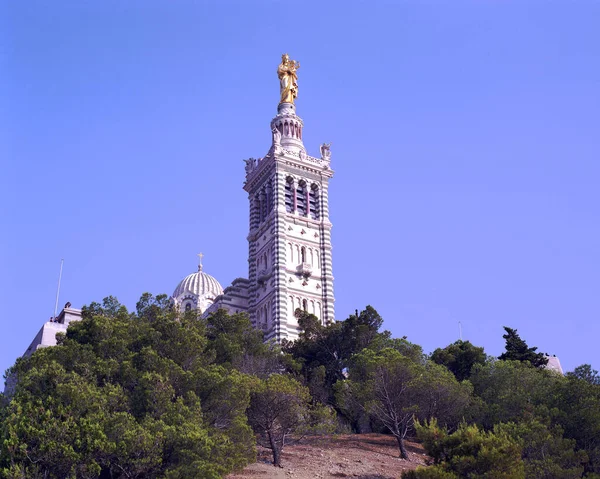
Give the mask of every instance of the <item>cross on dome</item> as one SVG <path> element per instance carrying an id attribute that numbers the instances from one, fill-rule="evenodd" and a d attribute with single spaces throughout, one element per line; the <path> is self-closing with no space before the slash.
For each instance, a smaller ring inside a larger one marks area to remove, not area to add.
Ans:
<path id="1" fill-rule="evenodd" d="M 202 271 L 203 266 L 202 263 L 203 258 L 204 254 L 203 253 L 199 253 L 196 255 L 200 258 L 199 259 L 198 271 Z"/>

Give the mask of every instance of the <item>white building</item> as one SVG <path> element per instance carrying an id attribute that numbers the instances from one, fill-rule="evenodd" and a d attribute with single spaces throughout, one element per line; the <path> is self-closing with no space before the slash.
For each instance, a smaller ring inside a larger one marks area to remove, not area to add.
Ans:
<path id="1" fill-rule="evenodd" d="M 184 278 L 175 289 L 172 298 L 182 311 L 194 309 L 206 316 L 222 307 L 231 313 L 246 312 L 254 326 L 264 331 L 266 340 L 292 340 L 298 337 L 298 324 L 294 313 L 298 308 L 313 314 L 326 324 L 334 321 L 334 304 L 328 193 L 328 184 L 331 177 L 329 144 L 321 144 L 319 157 L 309 156 L 302 141 L 304 123 L 297 115 L 294 102 L 298 90 L 296 69 L 300 66 L 284 55 L 278 69 L 281 97 L 276 116 L 270 122 L 272 141 L 267 153 L 263 158 L 246 160 L 244 189 L 249 195 L 249 279 L 237 278 L 225 290 L 215 278 L 204 272 L 201 262 L 197 271 Z M 69 302 L 58 316 L 44 324 L 25 353 L 29 355 L 41 347 L 56 345 L 56 332 L 66 332 L 69 322 L 81 319 L 81 310 L 72 308 Z"/>
<path id="2" fill-rule="evenodd" d="M 213 277 L 200 270 L 183 279 L 173 294 L 173 300 L 183 309 L 197 309 L 206 316 L 222 307 L 230 312 L 247 312 L 253 325 L 265 331 L 265 339 L 279 341 L 296 339 L 298 335 L 298 324 L 294 313 L 298 308 L 313 314 L 326 324 L 334 321 L 334 303 L 329 212 L 328 203 L 328 183 L 334 172 L 330 169 L 330 145 L 321 144 L 320 157 L 309 156 L 302 141 L 303 121 L 298 117 L 293 103 L 284 102 L 278 105 L 278 112 L 271 122 L 272 142 L 266 155 L 262 158 L 246 160 L 246 180 L 244 186 L 249 198 L 250 231 L 248 235 L 249 249 L 249 279 L 237 278 L 224 291 Z"/>
<path id="3" fill-rule="evenodd" d="M 50 318 L 50 320 L 44 324 L 24 354 L 25 357 L 29 356 L 39 348 L 56 345 L 56 334 L 59 332 L 65 333 L 71 321 L 77 321 L 81 320 L 81 309 L 72 308 L 70 303 L 67 303 L 60 313 L 54 318 Z"/>

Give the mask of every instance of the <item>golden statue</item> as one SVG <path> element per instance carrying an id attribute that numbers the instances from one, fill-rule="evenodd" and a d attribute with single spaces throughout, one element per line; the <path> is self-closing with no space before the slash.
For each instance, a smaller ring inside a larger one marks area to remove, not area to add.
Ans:
<path id="1" fill-rule="evenodd" d="M 300 63 L 290 59 L 288 53 L 282 55 L 282 61 L 277 71 L 280 82 L 280 103 L 293 103 L 298 94 L 298 87 L 296 70 L 300 68 Z"/>

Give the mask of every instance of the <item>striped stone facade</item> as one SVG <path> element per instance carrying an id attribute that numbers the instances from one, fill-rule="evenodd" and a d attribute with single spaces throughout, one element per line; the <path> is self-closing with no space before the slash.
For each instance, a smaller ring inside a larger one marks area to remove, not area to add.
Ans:
<path id="1" fill-rule="evenodd" d="M 331 247 L 331 227 L 328 204 L 328 181 L 334 175 L 330 167 L 329 147 L 323 144 L 321 158 L 308 156 L 302 142 L 303 121 L 295 114 L 295 105 L 284 103 L 278 106 L 278 114 L 272 121 L 273 143 L 265 158 L 246 160 L 246 181 L 243 189 L 248 192 L 250 209 L 248 313 L 254 326 L 264 330 L 266 338 L 279 342 L 284 339 L 293 340 L 298 336 L 298 324 L 294 313 L 298 308 L 316 315 L 324 324 L 334 321 L 334 304 Z"/>

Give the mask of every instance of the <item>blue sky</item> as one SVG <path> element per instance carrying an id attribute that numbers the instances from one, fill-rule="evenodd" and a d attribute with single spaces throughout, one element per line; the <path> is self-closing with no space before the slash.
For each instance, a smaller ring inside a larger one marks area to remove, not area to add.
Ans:
<path id="1" fill-rule="evenodd" d="M 196 252 L 205 253 L 205 270 L 226 286 L 233 278 L 247 275 L 247 198 L 243 189 L 243 158 L 263 156 L 270 144 L 269 124 L 278 103 L 277 65 L 283 52 L 300 61 L 298 112 L 305 122 L 304 143 L 314 156 L 321 141 L 332 142 L 332 166 L 337 173 L 329 186 L 337 319 L 371 303 L 382 315 L 387 329 L 422 345 L 427 352 L 457 340 L 459 320 L 465 337 L 495 356 L 503 351 L 502 325 L 514 327 L 529 344 L 559 356 L 566 371 L 587 362 L 599 369 L 600 303 L 600 28 L 600 1 L 437 1 L 340 2 L 62 1 L 3 2 L 0 8 L 0 227 L 0 303 L 0 370 L 6 370 L 24 350 L 53 311 L 60 259 L 65 259 L 60 302 L 80 306 L 112 294 L 132 309 L 142 292 L 171 293 L 180 279 L 196 269 Z"/>

